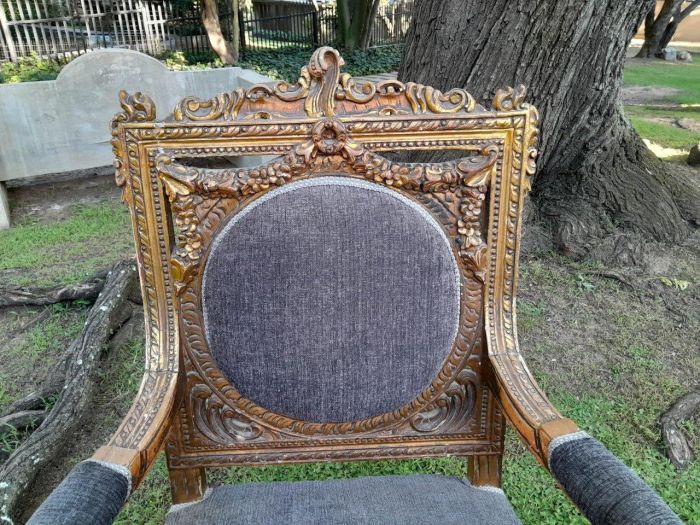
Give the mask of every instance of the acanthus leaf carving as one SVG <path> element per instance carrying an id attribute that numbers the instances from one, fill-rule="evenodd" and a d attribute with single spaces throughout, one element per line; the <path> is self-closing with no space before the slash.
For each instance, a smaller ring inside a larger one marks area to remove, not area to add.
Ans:
<path id="1" fill-rule="evenodd" d="M 149 122 L 156 120 L 156 110 L 154 102 L 147 96 L 139 92 L 130 95 L 122 89 L 119 93 L 120 105 L 123 111 L 115 115 L 110 124 L 112 149 L 114 156 L 113 165 L 115 169 L 115 184 L 122 189 L 122 202 L 129 202 L 131 198 L 131 191 L 127 183 L 128 171 L 128 155 L 124 147 L 124 143 L 120 137 L 120 123 Z"/>
<path id="2" fill-rule="evenodd" d="M 461 427 L 467 421 L 473 412 L 476 404 L 476 396 L 478 380 L 478 376 L 475 371 L 470 368 L 464 368 L 438 398 L 410 419 L 410 424 L 413 429 L 419 432 L 434 432 L 438 430 L 444 433 L 466 431 Z"/>
<path id="3" fill-rule="evenodd" d="M 174 119 L 178 121 L 188 120 L 193 121 L 216 120 L 220 119 L 225 120 L 232 120 L 237 118 L 240 109 L 246 97 L 246 92 L 240 88 L 231 92 L 227 92 L 221 93 L 210 99 L 204 100 L 192 96 L 182 99 L 176 107 L 173 113 Z"/>
<path id="4" fill-rule="evenodd" d="M 196 383 L 191 390 L 191 398 L 193 405 L 194 423 L 202 434 L 215 443 L 227 444 L 232 438 L 237 441 L 251 441 L 260 437 L 263 433 L 263 429 L 248 418 L 233 409 L 216 395 L 205 383 Z"/>
<path id="5" fill-rule="evenodd" d="M 523 102 L 526 96 L 527 91 L 524 85 L 518 85 L 515 89 L 509 86 L 497 90 L 492 102 L 492 107 L 498 111 L 510 111 L 524 109 Z"/>

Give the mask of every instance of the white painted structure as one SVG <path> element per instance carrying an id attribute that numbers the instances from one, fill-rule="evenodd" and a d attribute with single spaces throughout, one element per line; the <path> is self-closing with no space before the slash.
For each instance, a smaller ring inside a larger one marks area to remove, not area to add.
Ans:
<path id="1" fill-rule="evenodd" d="M 4 185 L 5 181 L 41 175 L 99 167 L 112 164 L 109 123 L 114 115 L 121 110 L 118 98 L 119 90 L 124 89 L 130 93 L 140 91 L 152 98 L 156 106 L 157 118 L 162 119 L 169 115 L 179 100 L 189 95 L 207 99 L 218 93 L 263 82 L 270 82 L 270 78 L 236 67 L 195 71 L 170 71 L 160 61 L 139 52 L 122 49 L 106 49 L 87 53 L 69 63 L 60 73 L 57 80 L 0 85 L 0 229 L 9 227 L 9 213 Z"/>

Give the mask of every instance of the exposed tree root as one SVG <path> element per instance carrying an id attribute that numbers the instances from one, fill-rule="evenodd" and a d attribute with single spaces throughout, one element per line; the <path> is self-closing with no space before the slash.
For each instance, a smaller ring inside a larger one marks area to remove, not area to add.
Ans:
<path id="1" fill-rule="evenodd" d="M 693 451 L 689 444 L 687 434 L 678 426 L 682 421 L 692 418 L 696 413 L 700 412 L 700 390 L 694 390 L 681 397 L 671 407 L 661 418 L 662 434 L 663 438 L 668 450 L 668 456 L 671 462 L 677 469 L 681 470 L 687 468 L 693 460 L 694 456 Z"/>
<path id="2" fill-rule="evenodd" d="M 39 306 L 52 304 L 65 301 L 71 301 L 81 299 L 92 301 L 97 297 L 104 286 L 106 271 L 103 271 L 96 274 L 85 282 L 79 284 L 59 286 L 47 288 L 28 288 L 14 287 L 0 288 L 0 307 L 17 306 Z"/>
<path id="3" fill-rule="evenodd" d="M 130 301 L 137 284 L 137 273 L 133 259 L 117 263 L 107 275 L 102 291 L 88 314 L 86 323 L 81 333 L 64 354 L 55 369 L 59 379 L 14 404 L 11 408 L 29 410 L 59 385 L 60 394 L 55 404 L 42 423 L 14 452 L 0 468 L 0 499 L 3 503 L 0 520 L 11 523 L 12 514 L 41 469 L 58 456 L 74 431 L 79 428 L 92 400 L 102 356 L 114 332 L 118 329 L 131 317 L 135 305 Z"/>
<path id="4" fill-rule="evenodd" d="M 11 430 L 19 430 L 34 427 L 41 423 L 46 418 L 46 412 L 43 410 L 27 410 L 23 411 L 17 412 L 1 417 L 0 418 L 0 432 Z"/>

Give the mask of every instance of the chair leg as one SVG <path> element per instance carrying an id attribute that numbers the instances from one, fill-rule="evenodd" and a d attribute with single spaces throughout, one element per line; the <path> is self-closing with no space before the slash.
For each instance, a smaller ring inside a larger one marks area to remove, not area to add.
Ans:
<path id="1" fill-rule="evenodd" d="M 177 504 L 194 502 L 202 499 L 207 488 L 206 473 L 205 468 L 187 468 L 179 469 L 169 469 L 169 475 L 171 490 L 173 504 Z"/>
<path id="2" fill-rule="evenodd" d="M 471 482 L 475 486 L 483 486 L 485 485 L 499 487 L 501 486 L 502 455 L 481 455 L 477 456 L 468 456 L 468 476 Z"/>

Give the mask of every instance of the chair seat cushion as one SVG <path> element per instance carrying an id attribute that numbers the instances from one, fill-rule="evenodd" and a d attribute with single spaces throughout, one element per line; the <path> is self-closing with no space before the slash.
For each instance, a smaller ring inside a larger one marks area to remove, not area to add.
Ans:
<path id="1" fill-rule="evenodd" d="M 173 506 L 166 521 L 167 525 L 309 524 L 340 525 L 385 524 L 422 525 L 430 523 L 445 525 L 515 525 L 520 523 L 503 492 L 493 487 L 473 487 L 468 482 L 452 477 L 433 475 L 414 475 L 408 476 L 367 477 L 343 480 L 259 483 L 217 487 L 208 491 L 201 502 Z"/>

